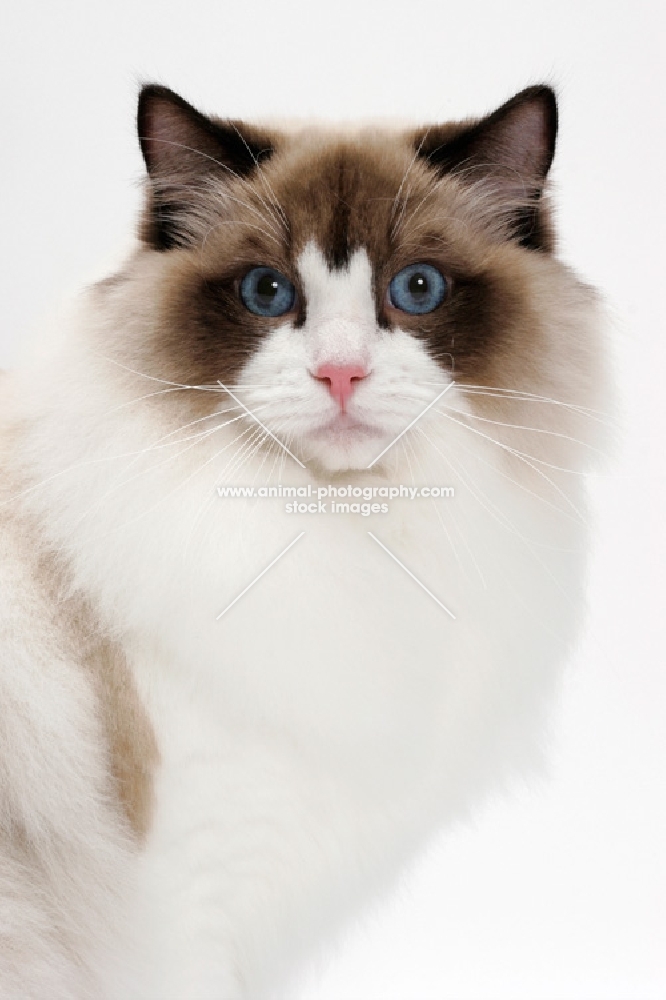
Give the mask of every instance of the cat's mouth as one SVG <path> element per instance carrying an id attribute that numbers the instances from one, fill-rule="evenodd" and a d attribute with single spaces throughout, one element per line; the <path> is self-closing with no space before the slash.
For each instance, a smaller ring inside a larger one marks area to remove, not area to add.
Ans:
<path id="1" fill-rule="evenodd" d="M 346 412 L 340 412 L 333 417 L 312 426 L 304 435 L 302 456 L 312 459 L 331 471 L 366 468 L 369 462 L 375 455 L 386 433 L 379 426 L 367 422 Z"/>
<path id="2" fill-rule="evenodd" d="M 341 412 L 331 419 L 317 426 L 310 431 L 308 436 L 318 441 L 333 441 L 337 443 L 352 442 L 382 436 L 380 428 L 352 416 L 346 412 Z"/>

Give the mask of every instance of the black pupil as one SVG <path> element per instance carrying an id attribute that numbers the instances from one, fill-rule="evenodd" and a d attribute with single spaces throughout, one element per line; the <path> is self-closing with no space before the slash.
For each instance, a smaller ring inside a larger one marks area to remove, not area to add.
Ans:
<path id="1" fill-rule="evenodd" d="M 408 288 L 411 295 L 416 299 L 423 298 L 428 292 L 428 283 L 426 277 L 420 273 L 415 273 L 409 278 Z"/>
<path id="2" fill-rule="evenodd" d="M 257 293 L 260 298 L 270 301 L 273 300 L 277 293 L 279 288 L 279 284 L 275 277 L 265 273 L 259 280 L 257 284 Z"/>

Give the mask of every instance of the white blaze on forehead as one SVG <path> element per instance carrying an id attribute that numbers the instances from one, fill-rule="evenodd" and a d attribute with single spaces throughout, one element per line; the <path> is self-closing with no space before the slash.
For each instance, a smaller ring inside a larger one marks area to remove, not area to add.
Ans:
<path id="1" fill-rule="evenodd" d="M 314 362 L 330 361 L 347 362 L 367 362 L 371 346 L 376 336 L 377 326 L 372 285 L 372 267 L 365 248 L 357 249 L 344 269 L 333 269 L 329 267 L 319 247 L 312 241 L 306 245 L 297 262 L 305 297 L 306 319 L 305 325 Z"/>

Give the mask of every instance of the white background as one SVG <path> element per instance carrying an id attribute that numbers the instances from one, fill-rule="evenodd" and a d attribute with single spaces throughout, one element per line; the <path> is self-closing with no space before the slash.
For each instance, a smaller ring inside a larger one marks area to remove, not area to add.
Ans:
<path id="1" fill-rule="evenodd" d="M 448 833 L 403 881 L 396 897 L 351 931 L 331 959 L 303 985 L 299 1000 L 654 1000 L 666 997 L 666 736 L 664 476 L 664 230 L 666 35 L 659 3 L 444 2 L 359 0 L 246 2 L 26 2 L 7 13 L 0 46 L 2 89 L 0 363 L 10 365 L 41 318 L 124 247 L 134 224 L 142 167 L 133 129 L 138 81 L 165 82 L 204 109 L 229 116 L 397 117 L 428 120 L 484 113 L 529 83 L 547 80 L 560 92 L 561 132 L 554 176 L 564 257 L 604 292 L 611 309 L 625 430 L 609 472 L 596 488 L 599 527 L 592 569 L 588 632 L 568 678 L 551 750 L 551 773 L 546 783 L 484 808 L 472 826 Z"/>

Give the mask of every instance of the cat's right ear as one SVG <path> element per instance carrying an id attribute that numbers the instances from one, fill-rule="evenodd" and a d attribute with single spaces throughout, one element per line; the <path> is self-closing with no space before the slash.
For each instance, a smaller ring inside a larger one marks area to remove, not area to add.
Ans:
<path id="1" fill-rule="evenodd" d="M 224 183 L 235 177 L 247 177 L 273 150 L 269 139 L 243 123 L 213 119 L 201 113 L 177 94 L 164 86 L 150 84 L 142 87 L 139 98 L 137 120 L 139 140 L 149 179 L 148 199 L 140 231 L 141 238 L 153 248 L 162 251 L 185 245 L 189 242 L 188 215 L 200 214 L 211 182 L 217 180 Z"/>

